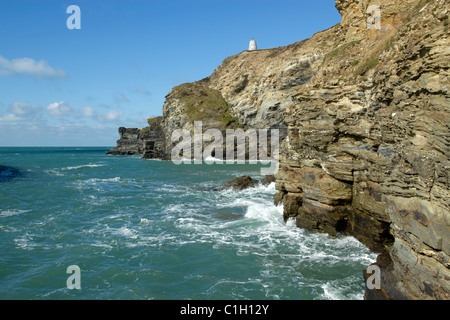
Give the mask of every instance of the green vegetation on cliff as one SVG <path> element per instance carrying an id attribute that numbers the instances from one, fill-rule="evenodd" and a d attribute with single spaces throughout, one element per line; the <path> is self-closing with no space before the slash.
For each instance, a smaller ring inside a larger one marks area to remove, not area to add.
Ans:
<path id="1" fill-rule="evenodd" d="M 191 83 L 181 84 L 173 89 L 174 97 L 178 99 L 184 104 L 185 112 L 189 122 L 202 121 L 209 118 L 221 122 L 224 128 L 232 127 L 236 127 L 238 124 L 231 114 L 228 103 L 224 99 L 220 91 L 213 89 L 208 86 L 209 80 L 204 78 L 203 80 Z"/>

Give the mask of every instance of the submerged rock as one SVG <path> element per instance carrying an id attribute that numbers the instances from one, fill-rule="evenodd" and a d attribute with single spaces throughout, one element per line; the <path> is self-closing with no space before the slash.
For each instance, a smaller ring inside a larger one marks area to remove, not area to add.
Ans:
<path id="1" fill-rule="evenodd" d="M 19 169 L 8 166 L 6 166 L 0 165 L 0 182 L 3 182 L 8 181 L 17 177 L 20 176 L 21 173 L 20 173 Z"/>

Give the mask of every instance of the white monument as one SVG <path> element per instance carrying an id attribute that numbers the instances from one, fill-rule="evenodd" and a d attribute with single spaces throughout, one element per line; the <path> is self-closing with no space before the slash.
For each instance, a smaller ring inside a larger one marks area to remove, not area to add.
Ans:
<path id="1" fill-rule="evenodd" d="M 255 40 L 254 39 L 253 37 L 249 44 L 249 49 L 247 50 L 252 51 L 257 50 L 257 45 Z"/>

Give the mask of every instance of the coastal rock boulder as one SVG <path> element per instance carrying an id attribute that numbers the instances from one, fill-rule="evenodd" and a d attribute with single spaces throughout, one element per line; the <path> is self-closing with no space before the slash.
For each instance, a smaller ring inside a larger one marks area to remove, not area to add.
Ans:
<path id="1" fill-rule="evenodd" d="M 243 190 L 249 188 L 254 188 L 258 181 L 253 179 L 249 176 L 242 176 L 233 179 L 227 182 L 223 187 L 223 189 Z"/>

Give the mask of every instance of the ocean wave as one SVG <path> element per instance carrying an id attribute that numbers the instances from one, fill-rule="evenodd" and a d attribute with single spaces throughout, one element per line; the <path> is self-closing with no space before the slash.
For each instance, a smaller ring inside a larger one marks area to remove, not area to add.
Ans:
<path id="1" fill-rule="evenodd" d="M 61 170 L 75 170 L 83 168 L 90 168 L 101 167 L 106 166 L 103 164 L 86 164 L 88 165 L 71 166 L 62 168 Z"/>
<path id="2" fill-rule="evenodd" d="M 119 227 L 121 228 L 114 229 L 113 233 L 116 235 L 117 235 L 132 239 L 136 239 L 138 237 L 135 230 L 131 229 L 127 227 Z"/>
<path id="3" fill-rule="evenodd" d="M 261 198 L 261 195 L 271 195 L 276 193 L 275 184 L 274 182 L 267 185 L 264 185 L 261 183 L 256 184 L 254 188 L 247 188 L 242 190 L 224 189 L 220 191 L 221 195 L 228 196 L 233 196 L 236 198 L 243 198 L 250 195 L 253 195 L 258 197 Z"/>
<path id="4" fill-rule="evenodd" d="M 140 218 L 140 223 L 143 224 L 150 224 L 151 222 L 151 220 L 144 218 Z"/>
<path id="5" fill-rule="evenodd" d="M 214 163 L 219 164 L 223 164 L 225 160 L 217 158 L 210 156 L 209 156 L 204 159 L 204 163 L 208 164 L 212 164 Z"/>
<path id="6" fill-rule="evenodd" d="M 65 174 L 55 169 L 47 169 L 49 170 L 44 170 L 44 172 L 51 175 L 60 176 L 65 176 Z"/>
<path id="7" fill-rule="evenodd" d="M 21 237 L 17 238 L 13 240 L 16 246 L 21 249 L 26 250 L 31 250 L 38 246 L 37 245 L 37 244 L 33 242 L 32 236 L 27 233 Z"/>
<path id="8" fill-rule="evenodd" d="M 25 210 L 13 209 L 11 210 L 4 210 L 0 211 L 0 217 L 8 217 L 18 215 L 32 211 L 30 210 Z"/>
<path id="9" fill-rule="evenodd" d="M 328 281 L 320 285 L 323 292 L 318 298 L 324 300 L 363 300 L 364 295 L 363 291 L 360 290 L 361 280 L 359 277 L 352 276 L 347 278 L 332 280 Z"/>
<path id="10" fill-rule="evenodd" d="M 113 178 L 108 178 L 104 179 L 100 178 L 92 178 L 84 181 L 84 183 L 90 184 L 94 183 L 94 184 L 98 182 L 117 182 L 121 181 L 121 178 L 119 177 L 115 177 Z"/>

